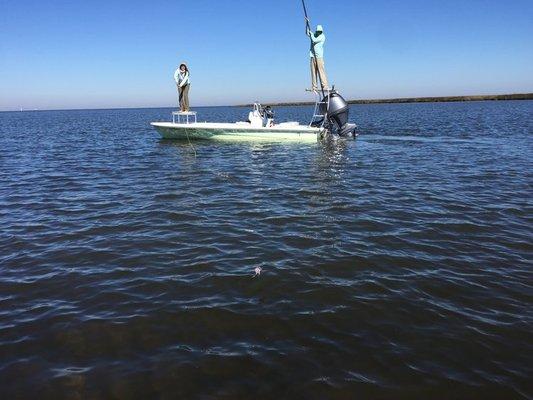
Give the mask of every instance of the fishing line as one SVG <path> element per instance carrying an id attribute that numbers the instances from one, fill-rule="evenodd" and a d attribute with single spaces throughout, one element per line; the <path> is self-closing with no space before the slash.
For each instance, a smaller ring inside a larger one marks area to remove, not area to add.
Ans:
<path id="1" fill-rule="evenodd" d="M 188 142 L 190 146 L 193 150 L 195 158 L 197 158 L 197 153 L 194 146 L 191 141 L 189 137 L 188 129 L 185 129 L 186 134 L 188 141 Z"/>

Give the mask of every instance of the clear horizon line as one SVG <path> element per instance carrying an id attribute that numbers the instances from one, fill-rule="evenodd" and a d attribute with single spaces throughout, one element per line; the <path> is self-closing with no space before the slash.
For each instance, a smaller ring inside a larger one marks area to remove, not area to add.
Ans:
<path id="1" fill-rule="evenodd" d="M 396 100 L 438 99 L 456 98 L 462 98 L 466 99 L 472 97 L 492 97 L 515 96 L 524 96 L 533 97 L 533 93 L 524 92 L 522 93 L 492 94 L 476 95 L 444 96 L 432 96 L 410 97 L 379 98 L 371 99 L 350 99 L 346 102 L 369 102 L 369 104 L 377 104 L 395 101 Z M 147 109 L 166 109 L 164 108 L 172 109 L 176 106 L 149 106 L 129 107 L 104 107 L 88 108 L 84 107 L 76 108 L 57 108 L 35 109 L 18 109 L 0 110 L 0 112 L 29 112 L 52 111 L 87 111 L 110 110 L 124 110 Z M 279 104 L 279 106 L 288 105 L 292 105 L 296 106 L 300 105 L 305 106 L 315 102 L 309 101 L 287 101 L 278 103 L 267 102 L 263 104 Z M 209 108 L 232 107 L 245 107 L 250 105 L 248 104 L 244 104 L 225 105 L 195 106 L 197 108 Z M 526 101 L 530 99 L 522 99 Z"/>

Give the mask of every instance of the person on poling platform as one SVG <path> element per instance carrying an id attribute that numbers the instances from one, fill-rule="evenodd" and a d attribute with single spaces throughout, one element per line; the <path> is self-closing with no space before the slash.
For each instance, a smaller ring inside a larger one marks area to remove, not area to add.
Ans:
<path id="1" fill-rule="evenodd" d="M 307 27 L 307 34 L 311 40 L 310 59 L 310 63 L 312 82 L 312 91 L 318 91 L 317 80 L 317 75 L 319 76 L 322 90 L 330 90 L 324 64 L 324 44 L 326 39 L 322 25 L 317 25 L 316 31 L 314 33 Z M 310 21 L 306 18 L 307 23 Z"/>
<path id="2" fill-rule="evenodd" d="M 265 125 L 266 127 L 270 127 L 274 126 L 274 112 L 271 107 L 272 106 L 266 106 L 263 111 L 264 113 L 264 117 L 266 120 Z"/>
<path id="3" fill-rule="evenodd" d="M 189 100 L 190 78 L 190 74 L 188 68 L 186 64 L 182 63 L 179 67 L 175 72 L 174 77 L 177 86 L 179 97 L 179 105 L 182 112 L 189 112 Z"/>

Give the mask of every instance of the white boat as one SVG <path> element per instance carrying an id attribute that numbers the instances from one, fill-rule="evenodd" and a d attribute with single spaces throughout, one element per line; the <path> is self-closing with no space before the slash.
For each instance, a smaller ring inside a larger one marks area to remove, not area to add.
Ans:
<path id="1" fill-rule="evenodd" d="M 349 106 L 345 99 L 334 88 L 330 88 L 323 84 L 321 75 L 319 75 L 320 93 L 315 89 L 306 91 L 315 93 L 317 97 L 312 118 L 309 125 L 302 125 L 296 122 L 275 123 L 273 113 L 268 106 L 264 108 L 258 103 L 254 103 L 254 109 L 249 113 L 247 122 L 226 123 L 198 122 L 196 112 L 181 112 L 177 111 L 172 113 L 173 122 L 152 122 L 151 125 L 166 139 L 199 140 L 203 139 L 218 140 L 256 140 L 279 141 L 297 141 L 314 142 L 328 137 L 341 138 L 355 138 L 357 134 L 357 126 L 349 121 Z M 311 32 L 305 1 L 302 0 L 306 22 L 306 32 Z M 314 53 L 314 45 L 311 41 L 311 47 L 315 61 L 317 57 Z"/>
<path id="2" fill-rule="evenodd" d="M 232 123 L 197 122 L 196 112 L 173 112 L 173 122 L 155 122 L 151 123 L 164 139 L 199 140 L 226 140 L 237 141 L 241 140 L 256 141 L 283 141 L 316 142 L 324 131 L 323 127 L 316 127 L 309 125 L 301 125 L 297 122 L 275 123 L 270 108 L 263 108 L 259 103 L 255 103 L 253 109 L 248 116 L 248 121 Z"/>

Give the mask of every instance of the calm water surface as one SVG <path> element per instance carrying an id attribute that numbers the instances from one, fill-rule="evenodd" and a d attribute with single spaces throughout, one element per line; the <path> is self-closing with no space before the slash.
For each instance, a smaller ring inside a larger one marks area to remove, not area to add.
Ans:
<path id="1" fill-rule="evenodd" d="M 148 122 L 169 119 L 169 109 L 0 113 L 0 391 L 2 399 L 367 399 L 533 399 L 533 287 L 532 264 L 533 102 L 491 102 L 352 106 L 352 118 L 362 127 L 359 140 L 334 144 L 196 143 L 197 158 L 188 144 L 161 140 Z M 242 120 L 249 110 L 240 108 L 199 108 L 201 120 Z M 279 118 L 308 121 L 310 107 L 289 107 L 276 110 Z M 251 277 L 256 266 L 264 270 L 258 278 Z"/>

